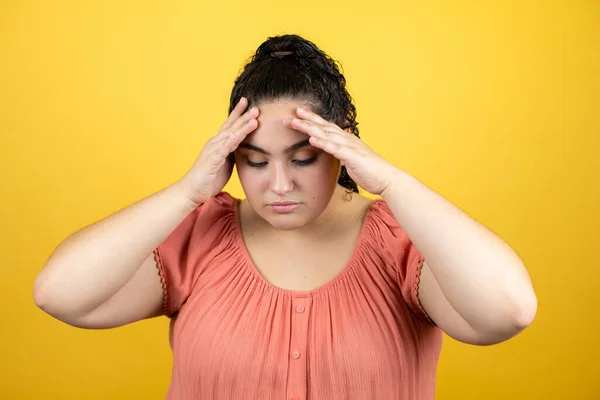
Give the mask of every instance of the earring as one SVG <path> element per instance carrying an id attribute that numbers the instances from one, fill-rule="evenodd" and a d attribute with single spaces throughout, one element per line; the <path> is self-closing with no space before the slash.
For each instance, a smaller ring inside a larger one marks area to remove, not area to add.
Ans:
<path id="1" fill-rule="evenodd" d="M 344 199 L 347 203 L 348 202 L 352 200 L 352 193 L 354 192 L 346 190 L 344 195 Z"/>

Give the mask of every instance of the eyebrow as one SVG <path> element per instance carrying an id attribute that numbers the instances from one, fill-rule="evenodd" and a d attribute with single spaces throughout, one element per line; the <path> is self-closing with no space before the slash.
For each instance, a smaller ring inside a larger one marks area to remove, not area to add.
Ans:
<path id="1" fill-rule="evenodd" d="M 288 153 L 306 146 L 310 144 L 309 139 L 305 139 L 290 146 L 284 149 L 284 153 Z M 238 147 L 247 149 L 251 150 L 270 156 L 271 154 L 267 151 L 261 148 L 251 144 L 245 143 L 241 143 Z"/>

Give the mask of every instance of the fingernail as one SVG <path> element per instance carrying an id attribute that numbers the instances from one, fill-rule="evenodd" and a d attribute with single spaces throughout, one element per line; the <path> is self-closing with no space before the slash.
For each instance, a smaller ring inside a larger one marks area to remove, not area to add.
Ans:
<path id="1" fill-rule="evenodd" d="M 298 110 L 299 112 L 303 113 L 306 111 L 301 107 L 299 107 Z"/>

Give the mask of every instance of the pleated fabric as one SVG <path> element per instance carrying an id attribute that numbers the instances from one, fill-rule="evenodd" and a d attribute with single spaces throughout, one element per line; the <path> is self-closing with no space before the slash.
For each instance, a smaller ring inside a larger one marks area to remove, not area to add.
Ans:
<path id="1" fill-rule="evenodd" d="M 334 279 L 312 291 L 293 291 L 276 287 L 265 280 L 253 264 L 244 243 L 239 222 L 239 201 L 224 191 L 192 212 L 154 252 L 164 291 L 164 312 L 171 320 L 170 342 L 173 354 L 173 367 L 171 381 L 166 398 L 175 400 L 208 399 L 288 399 L 292 400 L 371 399 L 434 399 L 436 370 L 442 343 L 442 332 L 429 318 L 419 302 L 418 287 L 423 258 L 396 220 L 383 199 L 374 200 L 367 212 L 351 259 Z"/>

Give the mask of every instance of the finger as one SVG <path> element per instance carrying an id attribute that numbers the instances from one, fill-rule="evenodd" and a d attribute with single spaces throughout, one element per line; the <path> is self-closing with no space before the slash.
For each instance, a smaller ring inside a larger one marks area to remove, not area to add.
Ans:
<path id="1" fill-rule="evenodd" d="M 308 120 L 317 124 L 326 125 L 336 125 L 331 123 L 331 122 L 326 120 L 317 114 L 305 109 L 300 107 L 296 111 L 297 114 L 300 118 Z"/>
<path id="2" fill-rule="evenodd" d="M 238 147 L 242 140 L 258 126 L 258 122 L 256 119 L 252 119 L 242 126 L 236 131 L 226 136 L 224 135 L 220 140 L 216 142 L 213 148 L 214 150 L 209 151 L 208 159 L 215 172 L 226 161 L 231 157 L 234 150 Z"/>
<path id="3" fill-rule="evenodd" d="M 335 157 L 339 160 L 344 164 L 356 153 L 352 148 L 320 138 L 312 136 L 309 139 L 310 144 L 317 148 L 321 149 Z"/>
<path id="4" fill-rule="evenodd" d="M 231 133 L 227 138 L 225 142 L 229 154 L 230 153 L 236 150 L 241 142 L 251 133 L 258 127 L 258 121 L 255 119 L 251 119 L 244 124 L 238 127 L 238 129 Z"/>
<path id="5" fill-rule="evenodd" d="M 241 97 L 241 98 L 230 114 L 228 118 L 224 124 L 223 124 L 222 128 L 226 128 L 230 126 L 241 116 L 248 105 L 248 99 L 244 97 Z"/>
<path id="6" fill-rule="evenodd" d="M 220 142 L 224 140 L 228 137 L 233 133 L 238 131 L 242 127 L 249 121 L 258 117 L 259 111 L 257 107 L 253 107 L 241 116 L 231 125 L 227 127 L 221 129 L 221 130 L 214 138 L 216 142 Z"/>
<path id="7" fill-rule="evenodd" d="M 253 107 L 245 113 L 240 117 L 227 129 L 229 132 L 233 132 L 237 131 L 240 127 L 245 125 L 246 123 L 252 119 L 256 119 L 260 113 L 257 107 Z"/>
<path id="8" fill-rule="evenodd" d="M 347 145 L 350 143 L 351 137 L 346 133 L 336 126 L 316 124 L 310 121 L 299 119 L 293 119 L 291 122 L 291 127 L 308 135 L 319 138 L 328 140 L 341 145 Z"/>

